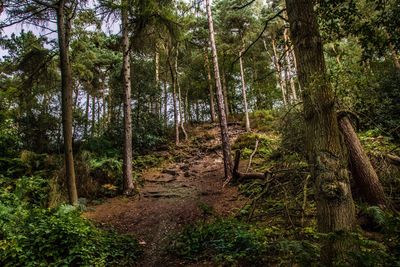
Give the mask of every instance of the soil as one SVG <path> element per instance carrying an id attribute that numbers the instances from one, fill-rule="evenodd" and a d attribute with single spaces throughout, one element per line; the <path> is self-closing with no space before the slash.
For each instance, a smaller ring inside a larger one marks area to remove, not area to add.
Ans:
<path id="1" fill-rule="evenodd" d="M 175 148 L 174 155 L 179 155 L 179 160 L 162 167 L 146 171 L 141 175 L 145 185 L 140 189 L 140 195 L 136 197 L 118 197 L 109 199 L 102 204 L 90 207 L 90 210 L 83 215 L 105 227 L 111 227 L 122 233 L 132 234 L 140 240 L 144 253 L 138 265 L 143 267 L 168 266 L 212 266 L 209 262 L 191 264 L 175 258 L 167 250 L 171 237 L 187 226 L 197 222 L 206 220 L 211 216 L 227 216 L 234 215 L 244 204 L 246 199 L 240 195 L 236 187 L 230 186 L 223 187 L 224 175 L 219 129 L 218 125 L 204 125 L 193 128 L 190 132 L 192 139 Z M 231 125 L 230 130 L 231 143 L 244 131 L 239 125 Z"/>

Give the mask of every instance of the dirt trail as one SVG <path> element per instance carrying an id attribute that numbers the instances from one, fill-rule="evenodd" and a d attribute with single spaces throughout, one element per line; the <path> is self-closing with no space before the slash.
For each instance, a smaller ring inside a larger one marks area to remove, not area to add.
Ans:
<path id="1" fill-rule="evenodd" d="M 196 127 L 191 133 L 196 137 L 188 144 L 184 145 L 177 150 L 183 156 L 180 162 L 172 163 L 160 169 L 152 169 L 142 175 L 145 181 L 144 186 L 141 190 L 141 196 L 134 198 L 117 197 L 108 200 L 103 204 L 92 207 L 93 211 L 86 212 L 85 216 L 98 223 L 111 226 L 121 232 L 134 234 L 143 243 L 144 255 L 138 266 L 148 267 L 163 266 L 187 266 L 187 264 L 174 259 L 167 253 L 168 237 L 180 230 L 186 225 L 205 219 L 204 207 L 212 207 L 213 212 L 217 215 L 226 216 L 234 212 L 243 205 L 244 199 L 240 197 L 235 187 L 227 187 L 222 189 L 224 171 L 223 170 L 222 153 L 219 147 L 220 142 L 219 127 L 209 125 Z M 232 141 L 236 139 L 243 130 L 238 126 L 231 126 L 230 131 Z"/>

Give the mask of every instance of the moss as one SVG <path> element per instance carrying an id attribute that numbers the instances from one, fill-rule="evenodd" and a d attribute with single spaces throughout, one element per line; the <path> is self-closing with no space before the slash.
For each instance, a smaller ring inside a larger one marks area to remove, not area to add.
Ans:
<path id="1" fill-rule="evenodd" d="M 275 147 L 278 142 L 278 137 L 274 135 L 270 134 L 254 133 L 245 133 L 238 138 L 233 146 L 233 149 L 238 149 L 242 151 L 243 158 L 248 158 L 254 150 L 255 146 L 257 140 L 259 140 L 259 144 L 257 152 L 257 156 L 264 158 L 268 157 L 272 154 Z"/>

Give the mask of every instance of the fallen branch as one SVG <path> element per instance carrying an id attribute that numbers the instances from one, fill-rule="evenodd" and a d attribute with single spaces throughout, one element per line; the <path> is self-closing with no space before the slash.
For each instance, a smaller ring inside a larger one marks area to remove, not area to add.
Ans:
<path id="1" fill-rule="evenodd" d="M 400 157 L 396 156 L 397 155 L 387 154 L 386 156 L 389 162 L 394 165 L 399 166 L 400 166 Z"/>
<path id="2" fill-rule="evenodd" d="M 264 173 L 244 173 L 239 171 L 239 166 L 241 154 L 241 152 L 240 150 L 236 150 L 235 157 L 233 172 L 233 177 L 235 181 L 249 180 L 258 179 L 265 179 L 270 172 L 268 171 Z"/>
<path id="3" fill-rule="evenodd" d="M 256 139 L 256 142 L 254 150 L 250 156 L 250 157 L 246 170 L 246 172 L 247 174 L 251 166 L 252 160 L 257 151 L 259 143 L 259 139 Z"/>

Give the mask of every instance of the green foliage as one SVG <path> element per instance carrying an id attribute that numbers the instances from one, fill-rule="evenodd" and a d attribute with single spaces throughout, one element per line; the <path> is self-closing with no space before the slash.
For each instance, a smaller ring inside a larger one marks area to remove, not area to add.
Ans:
<path id="1" fill-rule="evenodd" d="M 244 260 L 250 264 L 260 264 L 259 260 L 266 249 L 265 242 L 265 238 L 261 233 L 251 230 L 249 226 L 233 220 L 219 220 L 209 224 L 200 224 L 195 227 L 187 227 L 174 241 L 172 251 L 174 251 L 180 256 L 186 259 L 193 260 L 200 260 L 211 256 L 221 263 L 224 261 L 231 264 Z"/>
<path id="2" fill-rule="evenodd" d="M 18 132 L 16 127 L 11 119 L 6 119 L 2 120 L 1 115 L 1 107 L 0 109 L 0 157 L 14 157 L 21 145 L 21 141 L 18 136 L 17 132 Z"/>
<path id="3" fill-rule="evenodd" d="M 131 266 L 136 260 L 138 255 L 139 249 L 137 241 L 132 238 L 120 236 L 114 233 L 108 233 L 97 229 L 91 224 L 80 216 L 79 212 L 74 208 L 70 206 L 60 206 L 59 208 L 50 210 L 41 209 L 25 210 L 20 211 L 17 218 L 10 212 L 14 211 L 8 207 L 1 205 L 0 208 L 2 214 L 1 225 L 1 233 L 3 240 L 1 243 L 0 262 L 6 266 L 58 266 L 62 265 L 71 266 Z"/>
<path id="4" fill-rule="evenodd" d="M 224 220 L 220 219 L 210 223 L 199 224 L 194 227 L 187 227 L 173 242 L 171 250 L 181 257 L 193 261 L 197 261 L 207 259 L 211 259 L 220 264 L 226 266 L 265 266 L 272 263 L 276 263 L 283 266 L 297 264 L 304 266 L 315 263 L 318 257 L 319 250 L 317 246 L 307 241 L 289 240 L 283 238 L 279 238 L 280 233 L 280 229 L 272 227 L 258 227 L 235 220 Z"/>
<path id="5" fill-rule="evenodd" d="M 257 130 L 263 132 L 269 132 L 274 129 L 276 129 L 276 120 L 278 116 L 278 112 L 274 110 L 257 110 L 249 114 L 250 124 L 252 128 L 252 129 Z"/>
<path id="6" fill-rule="evenodd" d="M 257 139 L 259 142 L 257 151 L 257 155 L 263 157 L 268 157 L 272 152 L 274 146 L 276 142 L 276 136 L 266 134 L 258 133 L 245 133 L 240 135 L 233 145 L 233 149 L 238 149 L 242 151 L 243 158 L 248 158 L 254 150 Z"/>
<path id="7" fill-rule="evenodd" d="M 23 177 L 19 179 L 2 178 L 0 190 L 0 265 L 5 266 L 132 266 L 140 253 L 138 243 L 133 237 L 123 236 L 113 232 L 107 232 L 96 228 L 88 221 L 82 218 L 78 210 L 71 206 L 65 205 L 52 209 L 40 208 L 47 199 L 49 186 L 47 181 L 39 177 Z"/>
<path id="8" fill-rule="evenodd" d="M 291 152 L 295 152 L 305 156 L 306 151 L 306 147 L 305 142 L 306 142 L 305 129 L 305 123 L 304 118 L 300 110 L 293 108 L 286 112 L 281 121 L 280 130 L 282 137 L 281 147 L 284 151 Z"/>

